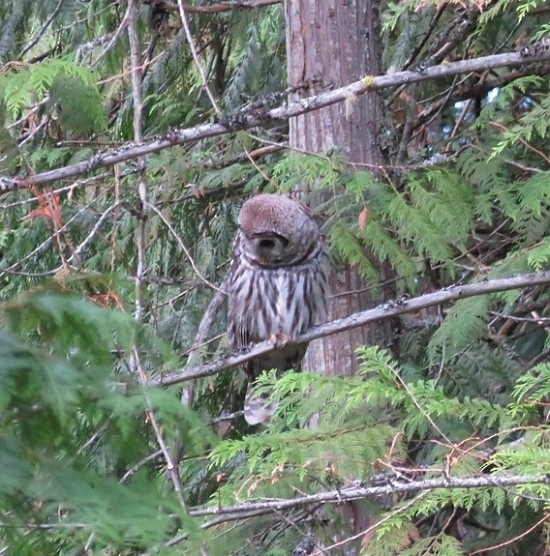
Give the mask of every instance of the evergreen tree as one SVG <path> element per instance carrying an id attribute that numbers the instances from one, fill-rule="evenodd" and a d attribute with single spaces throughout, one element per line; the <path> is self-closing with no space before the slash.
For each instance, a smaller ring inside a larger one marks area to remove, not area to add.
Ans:
<path id="1" fill-rule="evenodd" d="M 548 402 L 550 387 L 548 356 L 549 211 L 550 11 L 544 1 L 348 2 L 253 0 L 246 2 L 6 0 L 0 8 L 0 554 L 199 554 L 203 555 L 356 554 L 366 555 L 544 554 L 548 553 Z M 280 401 L 268 429 L 248 429 L 240 415 L 245 387 L 235 364 L 248 354 L 226 355 L 223 285 L 238 213 L 244 200 L 258 191 L 301 192 L 323 222 L 338 283 L 332 303 L 335 318 L 366 310 L 308 333 L 331 347 L 302 374 L 264 375 L 259 384 Z M 368 334 L 351 333 L 340 347 L 332 335 L 368 324 Z"/>

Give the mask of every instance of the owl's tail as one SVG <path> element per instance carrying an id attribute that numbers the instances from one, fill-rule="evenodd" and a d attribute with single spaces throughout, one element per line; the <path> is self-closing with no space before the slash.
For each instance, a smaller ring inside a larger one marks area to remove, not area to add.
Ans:
<path id="1" fill-rule="evenodd" d="M 267 425 L 275 412 L 278 404 L 273 402 L 268 401 L 270 394 L 266 393 L 259 394 L 254 391 L 254 387 L 250 382 L 248 385 L 244 403 L 244 416 L 247 423 L 251 425 L 263 424 Z"/>

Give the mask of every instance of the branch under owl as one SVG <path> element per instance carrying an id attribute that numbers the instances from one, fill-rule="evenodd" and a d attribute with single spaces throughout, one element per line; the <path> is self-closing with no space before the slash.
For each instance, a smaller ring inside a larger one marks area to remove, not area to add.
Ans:
<path id="1" fill-rule="evenodd" d="M 427 294 L 409 299 L 401 298 L 387 302 L 374 308 L 356 313 L 312 328 L 296 339 L 300 342 L 307 342 L 361 326 L 371 322 L 383 320 L 407 313 L 415 312 L 429 307 L 476 296 L 510 290 L 550 284 L 550 270 L 536 273 L 519 275 L 514 277 L 489 280 L 470 284 L 452 286 Z M 166 386 L 215 375 L 223 371 L 269 353 L 276 350 L 271 342 L 264 341 L 206 364 L 188 368 L 176 373 L 163 375 L 150 381 L 151 385 Z"/>
<path id="2" fill-rule="evenodd" d="M 172 129 L 138 144 L 126 143 L 117 148 L 104 150 L 83 161 L 30 176 L 18 177 L 0 176 L 0 195 L 33 185 L 38 186 L 69 178 L 104 167 L 108 167 L 164 150 L 173 146 L 187 144 L 195 141 L 264 125 L 269 122 L 277 122 L 340 102 L 350 103 L 355 98 L 368 92 L 471 72 L 482 71 L 508 66 L 513 67 L 550 59 L 550 40 L 546 39 L 537 43 L 524 47 L 518 52 L 512 52 L 441 64 L 413 71 L 409 70 L 377 76 L 367 76 L 346 86 L 293 102 L 285 106 L 270 108 L 269 103 L 262 105 L 255 103 L 251 106 L 225 116 L 218 122 L 203 124 L 192 128 Z"/>
<path id="3" fill-rule="evenodd" d="M 294 498 L 264 499 L 259 501 L 245 502 L 236 505 L 204 508 L 199 507 L 190 509 L 189 514 L 194 517 L 214 517 L 210 520 L 202 523 L 201 528 L 206 529 L 228 522 L 246 519 L 268 514 L 279 513 L 299 507 L 310 506 L 317 504 L 340 504 L 344 502 L 369 498 L 379 496 L 431 491 L 437 489 L 502 488 L 507 489 L 522 485 L 548 485 L 550 481 L 548 474 L 516 475 L 502 474 L 453 477 L 446 476 L 432 477 L 421 476 L 417 480 L 406 479 L 398 476 L 384 475 L 366 485 L 361 483 L 336 490 L 323 491 Z M 173 546 L 187 539 L 189 534 L 185 533 L 167 541 L 166 546 Z M 379 522 L 372 526 L 378 526 Z"/>

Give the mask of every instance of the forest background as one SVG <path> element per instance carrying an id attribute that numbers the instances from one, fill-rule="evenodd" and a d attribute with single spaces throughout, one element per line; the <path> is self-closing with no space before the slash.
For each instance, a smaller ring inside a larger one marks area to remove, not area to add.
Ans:
<path id="1" fill-rule="evenodd" d="M 245 0 L 234 2 L 135 0 L 3 0 L 0 9 L 0 554 L 223 555 L 546 555 L 550 553 L 549 337 L 550 185 L 550 6 L 542 0 L 384 1 Z M 241 414 L 244 386 L 238 362 L 273 349 L 267 342 L 242 353 L 228 355 L 223 287 L 239 210 L 246 198 L 260 191 L 291 194 L 312 207 L 328 239 L 334 272 L 330 322 L 311 330 L 306 372 L 261 379 L 281 402 L 268 428 L 247 429 Z"/>

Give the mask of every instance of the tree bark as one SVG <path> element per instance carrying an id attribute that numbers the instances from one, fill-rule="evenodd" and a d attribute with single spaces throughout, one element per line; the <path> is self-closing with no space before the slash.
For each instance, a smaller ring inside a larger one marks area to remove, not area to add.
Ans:
<path id="1" fill-rule="evenodd" d="M 289 85 L 292 89 L 291 101 L 350 83 L 366 75 L 379 75 L 381 71 L 381 50 L 379 0 L 349 0 L 345 1 L 317 0 L 286 0 L 286 36 Z M 290 119 L 289 147 L 313 153 L 326 152 L 336 148 L 353 170 L 356 164 L 369 168 L 380 178 L 384 164 L 384 157 L 380 145 L 380 132 L 383 121 L 383 104 L 380 92 L 372 91 L 343 103 L 334 104 Z M 386 321 L 335 335 L 312 343 L 304 361 L 304 370 L 315 371 L 325 374 L 351 375 L 358 369 L 353 350 L 360 345 L 377 345 L 391 346 L 393 338 L 391 322 Z M 373 305 L 375 301 L 368 287 L 361 279 L 356 269 L 340 264 L 334 270 L 331 281 L 332 295 L 329 319 L 340 318 Z M 308 192 L 296 191 L 297 196 Z"/>

